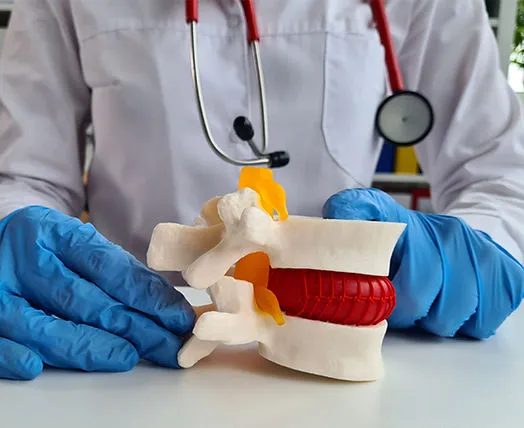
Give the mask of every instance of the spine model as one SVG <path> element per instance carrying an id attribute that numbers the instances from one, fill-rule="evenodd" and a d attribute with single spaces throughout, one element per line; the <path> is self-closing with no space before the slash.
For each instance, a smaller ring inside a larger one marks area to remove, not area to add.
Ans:
<path id="1" fill-rule="evenodd" d="M 387 277 L 392 250 L 406 225 L 398 223 L 334 220 L 288 215 L 283 188 L 273 180 L 272 171 L 262 168 L 244 168 L 241 174 L 238 191 L 207 201 L 193 226 L 165 223 L 155 226 L 148 251 L 148 266 L 159 271 L 180 271 L 190 287 L 208 290 L 214 304 L 212 308 L 196 309 L 198 317 L 191 336 L 178 354 L 179 366 L 190 367 L 213 352 L 219 344 L 236 345 L 258 342 L 258 353 L 265 359 L 294 370 L 347 381 L 366 381 L 379 379 L 383 374 L 382 343 L 387 327 L 387 319 L 394 309 L 396 301 L 395 289 Z"/>

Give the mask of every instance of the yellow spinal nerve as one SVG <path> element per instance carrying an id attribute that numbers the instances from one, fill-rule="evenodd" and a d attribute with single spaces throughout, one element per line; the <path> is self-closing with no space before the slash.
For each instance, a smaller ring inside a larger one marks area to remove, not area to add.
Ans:
<path id="1" fill-rule="evenodd" d="M 269 258 L 265 253 L 257 252 L 248 255 L 237 262 L 235 267 L 234 278 L 247 281 L 253 284 L 255 302 L 257 309 L 272 316 L 278 325 L 282 325 L 285 321 L 276 296 L 268 289 L 268 283 L 270 264 Z M 260 206 L 273 218 L 276 212 L 280 221 L 286 220 L 288 216 L 286 204 L 286 195 L 282 186 L 273 180 L 273 171 L 267 168 L 245 167 L 241 170 L 238 186 L 238 189 L 249 188 L 257 192 L 260 198 Z"/>

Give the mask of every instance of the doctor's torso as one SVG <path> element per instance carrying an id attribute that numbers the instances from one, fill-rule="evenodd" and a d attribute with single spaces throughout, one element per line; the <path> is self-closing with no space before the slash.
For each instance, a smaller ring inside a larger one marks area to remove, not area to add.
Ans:
<path id="1" fill-rule="evenodd" d="M 190 67 L 190 39 L 185 17 L 185 3 L 181 0 L 71 0 L 71 13 L 79 47 L 79 56 L 85 80 L 92 91 L 91 109 L 96 148 L 90 170 L 87 193 L 91 219 L 102 233 L 143 259 L 154 224 L 165 221 L 191 223 L 205 201 L 236 188 L 239 169 L 220 160 L 209 148 L 200 124 Z M 269 150 L 287 150 L 292 158 L 289 166 L 275 172 L 276 179 L 287 189 L 289 211 L 295 214 L 321 215 L 322 205 L 331 194 L 344 188 L 370 185 L 382 144 L 374 128 L 375 111 L 387 91 L 384 55 L 368 4 L 359 0 L 264 0 L 255 2 L 261 36 L 261 55 L 265 78 L 269 125 Z M 250 158 L 252 154 L 247 144 L 237 140 L 232 131 L 233 120 L 240 115 L 247 115 L 254 125 L 256 142 L 260 142 L 261 132 L 257 81 L 245 34 L 245 20 L 240 2 L 235 0 L 208 0 L 200 2 L 200 22 L 198 27 L 199 59 L 203 94 L 210 126 L 217 143 L 234 158 Z M 391 13 L 392 30 L 409 26 L 400 13 Z"/>

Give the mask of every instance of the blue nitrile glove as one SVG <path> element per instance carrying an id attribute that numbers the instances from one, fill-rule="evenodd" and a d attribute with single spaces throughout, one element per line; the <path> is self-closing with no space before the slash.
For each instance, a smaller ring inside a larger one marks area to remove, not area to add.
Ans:
<path id="1" fill-rule="evenodd" d="M 351 189 L 333 195 L 324 205 L 324 217 L 332 219 L 348 219 L 399 222 L 407 225 L 394 250 L 391 260 L 390 278 L 397 291 L 397 305 L 388 322 L 392 328 L 405 328 L 417 325 L 439 336 L 451 337 L 461 334 L 480 339 L 489 337 L 519 305 L 523 297 L 524 269 L 511 255 L 484 233 L 471 228 L 463 220 L 449 216 L 422 213 L 406 209 L 384 192 L 374 189 Z"/>
<path id="2" fill-rule="evenodd" d="M 17 379 L 32 379 L 41 372 L 44 364 L 59 368 L 115 372 L 131 370 L 141 358 L 166 367 L 178 368 L 177 354 L 183 343 L 181 337 L 190 331 L 195 319 L 194 311 L 189 303 L 159 275 L 149 270 L 121 248 L 105 239 L 89 224 L 44 207 L 29 207 L 14 212 L 0 222 L 0 378 Z"/>

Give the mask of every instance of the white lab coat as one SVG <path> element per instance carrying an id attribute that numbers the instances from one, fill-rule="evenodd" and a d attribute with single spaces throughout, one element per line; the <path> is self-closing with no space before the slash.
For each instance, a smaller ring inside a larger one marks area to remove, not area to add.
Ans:
<path id="1" fill-rule="evenodd" d="M 87 199 L 93 224 L 106 236 L 144 260 L 152 229 L 159 221 L 192 222 L 206 199 L 235 190 L 240 169 L 220 161 L 206 144 L 197 113 L 189 63 L 189 36 L 183 0 L 17 0 L 2 54 L 0 72 L 0 217 L 29 203 L 44 205 L 78 216 Z M 482 0 L 389 0 L 386 5 L 406 87 L 424 93 L 433 103 L 436 120 L 432 134 L 416 148 L 419 161 L 432 187 L 432 204 L 438 212 L 463 217 L 471 226 L 485 231 L 522 261 L 524 246 L 524 133 L 520 104 L 499 69 L 497 47 Z M 384 54 L 367 2 L 359 0 L 257 0 L 256 4 L 262 37 L 261 46 L 268 101 L 270 150 L 288 150 L 292 159 L 290 165 L 275 174 L 287 191 L 289 209 L 293 214 L 321 215 L 322 205 L 331 194 L 345 188 L 370 185 L 382 144 L 374 128 L 374 115 L 387 90 Z M 249 148 L 231 136 L 234 117 L 247 114 L 260 131 L 256 79 L 246 44 L 243 14 L 239 0 L 203 0 L 200 7 L 199 48 L 202 84 L 211 128 L 221 146 L 234 157 L 251 157 Z M 83 187 L 83 128 L 92 120 L 96 143 L 87 190 Z"/>

